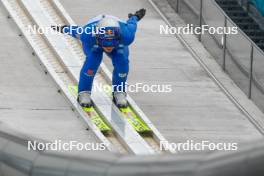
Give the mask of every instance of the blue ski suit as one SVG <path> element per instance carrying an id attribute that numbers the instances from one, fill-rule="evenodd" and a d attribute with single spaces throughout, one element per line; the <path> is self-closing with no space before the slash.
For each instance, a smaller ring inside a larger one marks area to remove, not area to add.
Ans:
<path id="1" fill-rule="evenodd" d="M 80 75 L 80 79 L 78 88 L 78 92 L 87 91 L 91 91 L 92 89 L 93 81 L 96 73 L 102 61 L 103 55 L 104 50 L 97 43 L 95 34 L 92 33 L 92 30 L 103 17 L 103 15 L 100 15 L 88 21 L 88 24 L 82 27 L 76 26 L 66 26 L 64 29 L 64 33 L 67 33 L 73 37 L 78 39 L 81 41 L 86 58 L 85 62 L 81 70 Z M 113 18 L 117 19 L 120 25 L 121 41 L 119 45 L 110 53 L 105 53 L 112 59 L 113 67 L 114 67 L 112 80 L 112 84 L 114 89 L 113 91 L 125 91 L 125 83 L 126 83 L 129 70 L 129 50 L 128 46 L 133 43 L 137 27 L 138 18 L 135 16 L 130 17 L 126 22 L 119 19 L 115 17 L 111 16 Z M 86 31 L 81 33 L 77 31 Z"/>

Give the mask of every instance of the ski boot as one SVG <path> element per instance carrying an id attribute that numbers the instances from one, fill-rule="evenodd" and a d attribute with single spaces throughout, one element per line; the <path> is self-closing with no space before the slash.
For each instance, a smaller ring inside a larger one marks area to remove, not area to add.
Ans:
<path id="1" fill-rule="evenodd" d="M 91 98 L 91 92 L 89 91 L 83 91 L 79 93 L 78 96 L 77 100 L 80 105 L 81 106 L 87 108 L 89 108 L 93 106 L 93 104 Z"/>
<path id="2" fill-rule="evenodd" d="M 126 108 L 128 107 L 128 103 L 126 99 L 126 93 L 124 92 L 113 92 L 113 101 L 116 105 L 118 108 Z"/>

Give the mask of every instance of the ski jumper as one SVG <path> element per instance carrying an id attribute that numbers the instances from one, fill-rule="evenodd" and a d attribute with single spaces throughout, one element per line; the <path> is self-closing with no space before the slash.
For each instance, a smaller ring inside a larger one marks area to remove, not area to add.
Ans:
<path id="1" fill-rule="evenodd" d="M 80 79 L 78 88 L 78 92 L 87 91 L 91 91 L 94 78 L 97 71 L 102 61 L 104 51 L 103 48 L 98 45 L 95 34 L 93 34 L 92 30 L 103 17 L 103 15 L 100 15 L 88 21 L 88 24 L 82 27 L 76 26 L 66 26 L 63 32 L 67 33 L 73 37 L 79 39 L 82 44 L 83 50 L 86 56 L 86 59 L 80 73 Z M 125 91 L 125 83 L 126 83 L 129 70 L 129 45 L 133 43 L 137 27 L 138 18 L 135 16 L 130 17 L 126 22 L 112 16 L 106 16 L 108 17 L 115 18 L 119 22 L 120 28 L 120 42 L 118 46 L 114 48 L 111 53 L 106 53 L 112 60 L 113 67 L 114 67 L 112 80 L 112 84 L 114 89 L 113 91 Z M 81 33 L 78 33 L 78 30 L 85 31 Z M 70 28 L 74 29 L 76 30 L 70 30 Z"/>

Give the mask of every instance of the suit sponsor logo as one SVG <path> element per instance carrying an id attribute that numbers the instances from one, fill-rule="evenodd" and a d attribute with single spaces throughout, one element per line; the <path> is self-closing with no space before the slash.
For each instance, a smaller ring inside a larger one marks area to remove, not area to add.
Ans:
<path id="1" fill-rule="evenodd" d="M 125 78 L 127 75 L 127 73 L 119 73 L 118 76 L 122 78 Z"/>

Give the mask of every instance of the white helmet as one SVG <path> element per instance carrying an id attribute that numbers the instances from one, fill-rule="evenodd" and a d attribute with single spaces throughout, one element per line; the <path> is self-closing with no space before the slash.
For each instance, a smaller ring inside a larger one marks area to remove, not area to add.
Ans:
<path id="1" fill-rule="evenodd" d="M 120 43 L 121 37 L 121 33 L 119 21 L 113 17 L 109 16 L 103 16 L 103 18 L 98 22 L 97 26 L 100 30 L 104 30 L 104 33 L 102 34 L 97 34 L 96 36 L 98 45 L 102 47 L 117 47 Z"/>
<path id="2" fill-rule="evenodd" d="M 115 27 L 119 28 L 120 26 L 118 20 L 115 19 L 115 18 L 103 15 L 103 18 L 98 22 L 97 27 L 100 28 L 111 27 Z"/>

